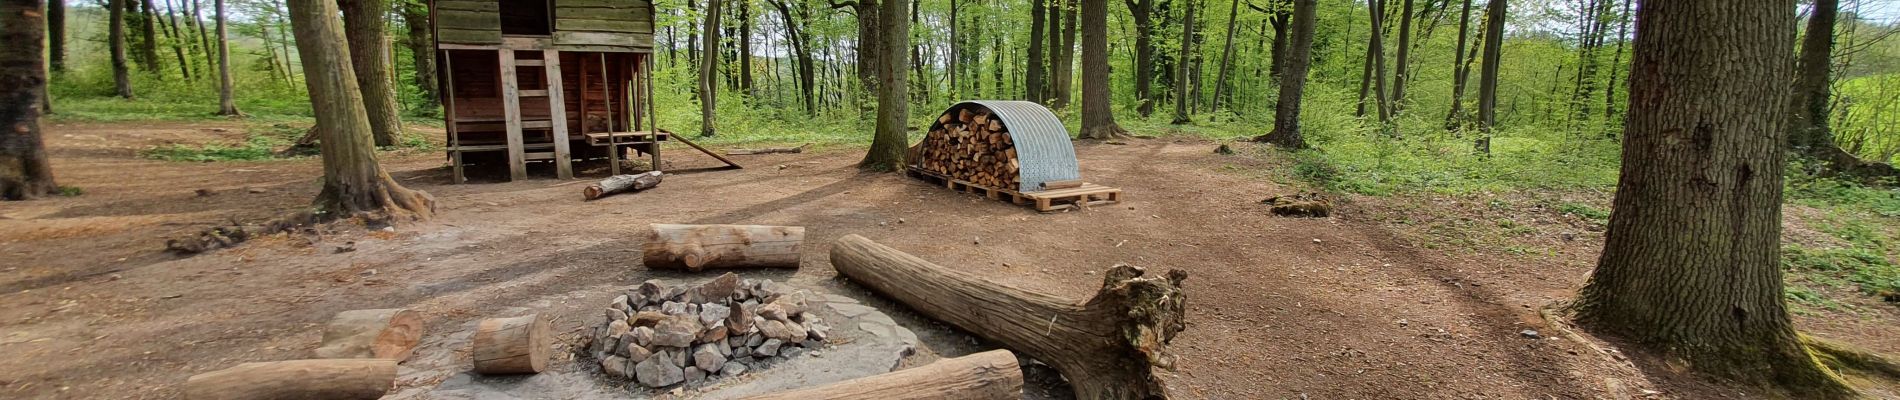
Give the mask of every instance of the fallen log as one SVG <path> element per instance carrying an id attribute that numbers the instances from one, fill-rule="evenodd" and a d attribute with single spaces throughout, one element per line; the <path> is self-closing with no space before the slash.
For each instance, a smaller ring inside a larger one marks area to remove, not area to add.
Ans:
<path id="1" fill-rule="evenodd" d="M 643 247 L 645 267 L 652 269 L 680 269 L 698 271 L 708 268 L 736 268 L 755 267 L 798 268 L 801 254 L 800 250 L 805 234 L 804 227 L 749 225 L 697 225 L 651 224 Z"/>
<path id="2" fill-rule="evenodd" d="M 316 358 L 329 359 L 354 358 L 368 358 L 391 359 L 399 362 L 408 359 L 419 342 L 424 330 L 420 316 L 415 312 L 404 309 L 369 309 L 344 311 L 337 314 L 324 329 L 321 345 L 315 351 Z"/>
<path id="3" fill-rule="evenodd" d="M 245 363 L 231 368 L 190 376 L 185 383 L 186 398 L 196 400 L 234 399 L 378 399 L 393 387 L 397 374 L 396 361 L 387 359 L 316 359 L 286 361 Z"/>
<path id="4" fill-rule="evenodd" d="M 785 147 L 749 149 L 731 149 L 725 152 L 728 155 L 755 155 L 762 154 L 789 153 L 791 154 L 800 153 L 812 144 L 808 143 L 795 147 Z"/>
<path id="5" fill-rule="evenodd" d="M 811 399 L 847 400 L 927 400 L 944 399 L 967 400 L 997 400 L 1022 398 L 1023 377 L 1015 356 L 1007 350 L 994 350 L 956 358 L 940 360 L 930 364 L 899 371 L 844 381 L 817 387 L 749 397 L 745 400 L 788 400 Z"/>
<path id="6" fill-rule="evenodd" d="M 1078 301 L 998 284 L 969 273 L 942 267 L 854 234 L 838 239 L 829 251 L 832 265 L 840 273 L 855 282 L 924 314 L 1052 365 L 1068 379 L 1079 399 L 1167 399 L 1167 384 L 1154 368 L 1173 369 L 1174 358 L 1166 346 L 1185 326 L 1184 270 L 1171 270 L 1166 277 L 1145 277 L 1143 268 L 1119 264 L 1105 272 L 1102 288 L 1090 299 Z"/>
<path id="7" fill-rule="evenodd" d="M 586 200 L 595 200 L 610 195 L 630 191 L 642 191 L 657 186 L 662 180 L 663 173 L 659 171 L 650 171 L 645 173 L 628 175 L 618 175 L 606 178 L 595 184 L 585 188 L 583 193 Z"/>
<path id="8" fill-rule="evenodd" d="M 1040 190 L 1051 190 L 1073 188 L 1081 187 L 1084 183 L 1082 180 L 1059 180 L 1057 181 L 1050 181 L 1042 182 L 1040 186 Z"/>
<path id="9" fill-rule="evenodd" d="M 474 371 L 483 374 L 530 374 L 542 372 L 546 365 L 550 336 L 548 322 L 537 314 L 516 317 L 484 319 L 480 322 L 473 337 L 473 347 Z"/>

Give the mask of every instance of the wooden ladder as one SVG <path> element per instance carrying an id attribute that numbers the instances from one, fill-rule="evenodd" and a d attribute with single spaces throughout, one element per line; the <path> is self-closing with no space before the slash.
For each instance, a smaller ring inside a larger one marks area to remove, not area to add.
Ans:
<path id="1" fill-rule="evenodd" d="M 532 159 L 550 159 L 556 164 L 558 179 L 573 179 L 573 174 L 561 75 L 559 52 L 555 50 L 542 50 L 542 60 L 516 59 L 514 49 L 499 49 L 500 69 L 506 125 L 507 147 L 511 181 L 526 179 L 525 161 Z M 519 102 L 522 97 L 547 97 L 550 110 L 548 120 L 523 120 Z M 523 136 L 523 129 L 549 129 L 553 141 L 552 152 L 526 152 Z M 542 66 L 544 70 L 545 90 L 522 90 L 519 86 L 518 66 Z"/>

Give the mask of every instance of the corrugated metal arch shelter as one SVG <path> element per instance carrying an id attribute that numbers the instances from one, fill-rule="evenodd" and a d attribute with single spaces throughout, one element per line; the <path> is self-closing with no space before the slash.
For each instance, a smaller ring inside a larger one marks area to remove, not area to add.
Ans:
<path id="1" fill-rule="evenodd" d="M 964 109 L 986 108 L 1007 127 L 1007 131 L 1015 145 L 1019 171 L 1020 185 L 1016 190 L 1023 192 L 1040 191 L 1042 182 L 1080 179 L 1077 160 L 1069 133 L 1059 118 L 1046 108 L 1034 102 L 1001 100 L 973 100 L 959 103 L 946 110 L 946 114 L 954 115 Z M 939 130 L 943 122 L 933 122 L 928 131 Z"/>

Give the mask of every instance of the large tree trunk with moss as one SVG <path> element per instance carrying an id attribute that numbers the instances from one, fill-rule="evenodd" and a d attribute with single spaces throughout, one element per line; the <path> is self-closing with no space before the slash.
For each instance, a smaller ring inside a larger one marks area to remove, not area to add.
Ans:
<path id="1" fill-rule="evenodd" d="M 410 49 L 415 70 L 413 81 L 417 85 L 423 102 L 422 107 L 426 109 L 432 109 L 439 106 L 433 32 L 427 5 L 420 1 L 404 1 L 401 6 L 404 22 L 407 32 L 406 43 Z"/>
<path id="2" fill-rule="evenodd" d="M 318 208 L 336 218 L 358 214 L 425 219 L 433 215 L 435 200 L 426 193 L 403 188 L 380 167 L 370 139 L 370 123 L 353 71 L 349 66 L 350 55 L 336 5 L 332 0 L 288 0 L 289 13 L 318 130 L 320 149 L 325 172 L 323 189 L 315 201 Z"/>
<path id="3" fill-rule="evenodd" d="M 1126 131 L 1117 124 L 1112 114 L 1111 93 L 1111 80 L 1108 61 L 1107 30 L 1107 0 L 1081 0 L 1082 80 L 1082 122 L 1080 137 L 1094 139 L 1112 139 L 1126 136 Z M 1144 99 L 1144 107 L 1149 100 Z"/>
<path id="4" fill-rule="evenodd" d="M 718 61 L 720 38 L 719 30 L 721 9 L 720 0 L 708 0 L 703 28 L 702 43 L 703 54 L 699 68 L 698 89 L 702 117 L 701 136 L 708 137 L 716 135 L 716 121 L 717 75 L 720 64 Z"/>
<path id="5" fill-rule="evenodd" d="M 1031 356 L 1056 368 L 1072 384 L 1077 399 L 1167 399 L 1169 395 L 1164 377 L 1157 369 L 1172 369 L 1175 359 L 1167 345 L 1185 326 L 1186 299 L 1182 286 L 1187 274 L 1179 269 L 1162 276 L 1146 276 L 1142 268 L 1119 264 L 1105 271 L 1100 289 L 1089 299 L 1069 299 L 1003 285 L 960 270 L 940 266 L 856 235 L 847 235 L 834 243 L 830 251 L 831 262 L 842 276 L 911 308 L 921 314 Z M 1085 20 L 1089 2 L 1101 3 L 1106 0 L 1083 0 Z"/>
<path id="6" fill-rule="evenodd" d="M 390 146 L 395 144 L 401 130 L 399 109 L 385 34 L 390 7 L 389 0 L 339 0 L 342 11 L 351 58 L 351 63 L 367 108 L 375 146 Z"/>
<path id="7" fill-rule="evenodd" d="M 110 62 L 115 85 L 115 93 L 118 97 L 129 99 L 134 97 L 129 75 L 129 70 L 127 56 L 127 40 L 125 30 L 125 11 L 129 0 L 108 0 L 106 4 L 108 11 L 108 45 L 110 56 Z"/>
<path id="8" fill-rule="evenodd" d="M 235 102 L 234 85 L 231 68 L 226 22 L 227 22 L 225 0 L 214 0 L 216 26 L 217 60 L 220 79 L 220 108 L 217 115 L 228 116 L 237 116 L 241 114 Z"/>
<path id="9" fill-rule="evenodd" d="M 898 171 L 904 164 L 907 147 L 908 88 L 909 80 L 907 67 L 910 62 L 906 53 L 910 48 L 909 26 L 906 1 L 884 0 L 880 7 L 877 30 L 878 40 L 876 51 L 879 64 L 876 69 L 878 80 L 877 92 L 878 100 L 874 138 L 865 158 L 860 163 L 860 168 L 875 171 Z"/>
<path id="10" fill-rule="evenodd" d="M 1677 0 L 1642 4 L 1638 11 L 1623 165 L 1605 245 L 1598 265 L 1575 305 L 1577 320 L 1585 326 L 1682 361 L 1697 371 L 1742 382 L 1769 383 L 1797 397 L 1841 398 L 1853 391 L 1815 361 L 1796 333 L 1785 308 L 1780 264 L 1783 176 L 1783 149 L 1788 107 L 1785 84 L 1791 80 L 1794 1 Z"/>
<path id="11" fill-rule="evenodd" d="M 139 63 L 145 72 L 156 74 L 161 68 L 158 52 L 158 43 L 157 16 L 151 0 L 138 0 L 140 5 L 139 24 L 141 39 L 138 50 Z"/>
<path id="12" fill-rule="evenodd" d="M 1316 25 L 1316 0 L 1294 0 L 1292 17 L 1290 42 L 1287 46 L 1281 76 L 1273 129 L 1268 134 L 1256 139 L 1290 149 L 1300 149 L 1306 147 L 1300 122 L 1301 107 L 1304 89 L 1312 61 L 1311 49 Z"/>
<path id="13" fill-rule="evenodd" d="M 43 111 L 41 107 L 46 84 L 44 35 L 47 31 L 41 10 L 46 0 L 0 0 L 0 41 L 10 45 L 0 47 L 0 128 L 0 171 L 0 200 L 27 200 L 57 192 L 42 138 L 39 121 Z"/>

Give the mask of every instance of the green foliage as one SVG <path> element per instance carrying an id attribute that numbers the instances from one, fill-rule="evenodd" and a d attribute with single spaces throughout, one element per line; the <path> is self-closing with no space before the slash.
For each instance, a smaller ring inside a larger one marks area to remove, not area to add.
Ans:
<path id="1" fill-rule="evenodd" d="M 303 130 L 280 124 L 271 127 L 250 129 L 244 142 L 233 144 L 223 144 L 215 143 L 199 145 L 174 144 L 153 148 L 142 152 L 142 156 L 149 158 L 170 161 L 210 162 L 215 161 L 260 160 L 275 158 L 277 149 L 287 147 L 303 134 Z"/>
<path id="2" fill-rule="evenodd" d="M 1900 295 L 1900 268 L 1885 256 L 1872 249 L 1862 248 L 1812 248 L 1800 246 L 1785 246 L 1782 253 L 1784 269 L 1795 272 L 1803 272 L 1836 278 L 1853 284 L 1863 293 L 1893 299 Z"/>
<path id="3" fill-rule="evenodd" d="M 1607 223 L 1611 215 L 1609 211 L 1597 208 L 1587 204 L 1568 202 L 1557 205 L 1557 210 L 1561 213 L 1575 216 L 1601 224 Z"/>
<path id="4" fill-rule="evenodd" d="M 60 196 L 71 197 L 83 196 L 86 192 L 81 188 L 73 186 L 58 186 L 58 193 Z"/>

